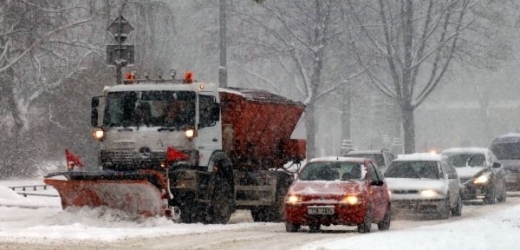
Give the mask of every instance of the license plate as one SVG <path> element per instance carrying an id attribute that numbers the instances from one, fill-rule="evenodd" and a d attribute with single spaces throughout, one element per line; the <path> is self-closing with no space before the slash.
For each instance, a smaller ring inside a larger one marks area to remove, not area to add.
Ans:
<path id="1" fill-rule="evenodd" d="M 334 207 L 330 206 L 332 207 L 308 207 L 308 214 L 315 215 L 330 215 L 334 214 Z"/>

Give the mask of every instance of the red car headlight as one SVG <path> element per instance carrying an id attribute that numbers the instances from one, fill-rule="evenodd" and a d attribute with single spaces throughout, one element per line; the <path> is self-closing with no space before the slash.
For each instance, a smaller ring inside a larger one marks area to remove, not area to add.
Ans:
<path id="1" fill-rule="evenodd" d="M 285 201 L 287 203 L 292 204 L 296 204 L 301 202 L 302 200 L 300 196 L 296 195 L 287 195 Z"/>
<path id="2" fill-rule="evenodd" d="M 354 205 L 361 204 L 362 202 L 362 200 L 360 196 L 356 195 L 348 195 L 343 198 L 342 203 L 348 204 L 350 205 Z"/>

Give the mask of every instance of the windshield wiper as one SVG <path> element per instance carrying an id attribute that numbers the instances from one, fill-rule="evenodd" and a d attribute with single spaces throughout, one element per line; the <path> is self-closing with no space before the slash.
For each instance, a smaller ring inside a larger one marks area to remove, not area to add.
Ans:
<path id="1" fill-rule="evenodd" d="M 126 131 L 133 131 L 133 129 L 128 127 L 123 127 L 125 128 L 118 129 L 119 132 Z"/>

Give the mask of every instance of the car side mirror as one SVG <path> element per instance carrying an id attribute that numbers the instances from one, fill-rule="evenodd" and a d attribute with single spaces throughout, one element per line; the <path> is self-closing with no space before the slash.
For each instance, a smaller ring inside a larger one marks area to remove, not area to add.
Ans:
<path id="1" fill-rule="evenodd" d="M 500 164 L 502 163 L 494 162 L 492 166 L 494 168 L 499 168 L 503 165 Z"/>
<path id="2" fill-rule="evenodd" d="M 381 186 L 385 183 L 381 180 L 376 180 L 378 181 L 372 181 L 371 180 L 370 185 L 375 186 Z"/>

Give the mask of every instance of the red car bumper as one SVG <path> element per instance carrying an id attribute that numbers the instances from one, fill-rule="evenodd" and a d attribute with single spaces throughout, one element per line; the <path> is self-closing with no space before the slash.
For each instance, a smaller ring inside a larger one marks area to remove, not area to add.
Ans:
<path id="1" fill-rule="evenodd" d="M 345 204 L 327 204 L 326 206 L 334 206 L 334 214 L 309 214 L 308 210 L 309 206 L 324 206 L 323 204 L 285 204 L 285 210 L 286 222 L 297 225 L 310 225 L 314 224 L 333 225 L 346 225 L 350 226 L 362 224 L 365 216 L 366 208 L 364 204 L 351 205 Z"/>

